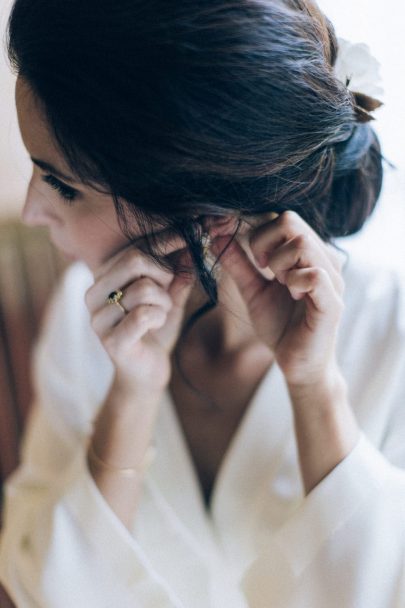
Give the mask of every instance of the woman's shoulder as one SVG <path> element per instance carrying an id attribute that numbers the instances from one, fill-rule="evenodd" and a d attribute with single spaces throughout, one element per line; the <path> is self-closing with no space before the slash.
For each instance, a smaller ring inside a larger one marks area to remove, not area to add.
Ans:
<path id="1" fill-rule="evenodd" d="M 345 293 L 344 297 L 348 306 L 360 305 L 365 309 L 363 313 L 367 313 L 366 307 L 370 307 L 370 311 L 378 309 L 390 309 L 397 308 L 399 313 L 404 311 L 403 307 L 405 292 L 405 277 L 394 267 L 385 262 L 379 263 L 368 257 L 366 252 L 362 254 L 342 251 L 343 268 L 342 272 L 345 284 Z"/>
<path id="2" fill-rule="evenodd" d="M 60 277 L 44 314 L 44 325 L 48 324 L 52 322 L 53 317 L 60 328 L 61 324 L 61 319 L 65 323 L 74 322 L 74 326 L 80 321 L 88 318 L 87 308 L 85 304 L 85 294 L 87 290 L 92 284 L 94 280 L 90 269 L 82 262 L 78 261 L 68 266 Z"/>
<path id="3" fill-rule="evenodd" d="M 396 268 L 391 266 L 387 262 L 379 263 L 369 258 L 366 252 L 363 254 L 350 252 L 343 254 L 343 276 L 345 284 L 344 298 L 344 309 L 341 327 L 341 336 L 344 347 L 358 351 L 364 346 L 363 356 L 366 356 L 367 349 L 379 346 L 382 353 L 387 348 L 405 352 L 405 279 Z"/>
<path id="4" fill-rule="evenodd" d="M 56 297 L 63 299 L 77 300 L 78 298 L 82 299 L 86 291 L 94 282 L 94 277 L 88 266 L 83 261 L 76 261 L 68 266 L 62 274 L 58 283 L 56 291 L 55 290 Z"/>
<path id="5" fill-rule="evenodd" d="M 92 418 L 99 404 L 103 400 L 113 373 L 112 364 L 91 326 L 91 318 L 85 302 L 86 291 L 95 281 L 88 267 L 81 262 L 76 262 L 65 270 L 60 279 L 46 310 L 41 330 L 33 351 L 33 374 L 39 399 L 47 411 L 47 415 L 51 420 L 62 416 L 68 428 L 84 428 Z"/>
<path id="6" fill-rule="evenodd" d="M 82 262 L 75 262 L 68 267 L 61 276 L 46 309 L 43 319 L 35 349 L 39 356 L 42 352 L 47 358 L 52 357 L 57 361 L 66 366 L 69 361 L 76 362 L 79 352 L 82 362 L 88 352 L 96 357 L 98 352 L 102 350 L 101 345 L 91 326 L 91 318 L 85 302 L 85 294 L 94 281 L 93 275 L 87 266 Z"/>
<path id="7" fill-rule="evenodd" d="M 392 429 L 392 445 L 390 449 L 385 443 L 384 451 L 395 462 L 403 461 L 403 449 L 395 447 L 404 444 L 401 438 L 404 432 L 405 374 L 405 279 L 399 270 L 385 262 L 377 263 L 365 250 L 364 254 L 350 252 L 344 265 L 343 276 L 345 281 L 344 308 L 340 326 L 337 352 L 341 368 L 348 385 L 350 402 L 360 425 L 374 443 L 382 449 L 384 436 L 388 428 Z"/>

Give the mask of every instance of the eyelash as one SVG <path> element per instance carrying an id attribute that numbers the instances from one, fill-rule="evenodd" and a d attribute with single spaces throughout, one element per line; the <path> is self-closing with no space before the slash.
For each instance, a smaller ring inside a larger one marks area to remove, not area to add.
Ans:
<path id="1" fill-rule="evenodd" d="M 76 198 L 78 194 L 78 192 L 72 188 L 68 186 L 59 180 L 52 174 L 47 174 L 49 175 L 42 176 L 42 180 L 50 186 L 57 191 L 60 196 L 64 201 L 66 203 L 71 205 Z"/>

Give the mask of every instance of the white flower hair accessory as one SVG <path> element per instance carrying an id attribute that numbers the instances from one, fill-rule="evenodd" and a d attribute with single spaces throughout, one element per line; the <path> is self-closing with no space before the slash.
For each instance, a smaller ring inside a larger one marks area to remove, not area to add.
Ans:
<path id="1" fill-rule="evenodd" d="M 368 122 L 375 119 L 371 113 L 384 104 L 379 99 L 384 93 L 380 71 L 380 64 L 377 59 L 373 56 L 367 44 L 363 43 L 352 43 L 342 38 L 338 38 L 338 52 L 334 68 L 335 75 L 348 89 L 352 93 L 357 119 L 360 122 Z"/>

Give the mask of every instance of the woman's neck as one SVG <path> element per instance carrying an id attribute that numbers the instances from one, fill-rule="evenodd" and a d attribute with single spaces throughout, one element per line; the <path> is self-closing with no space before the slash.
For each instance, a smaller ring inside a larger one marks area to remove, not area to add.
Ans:
<path id="1" fill-rule="evenodd" d="M 234 282 L 228 276 L 218 282 L 218 303 L 216 307 L 202 316 L 191 329 L 187 337 L 188 344 L 202 348 L 210 359 L 239 351 L 248 345 L 259 341 L 254 331 L 244 302 Z M 198 285 L 192 293 L 186 305 L 184 323 L 189 319 L 191 315 L 207 301 L 206 295 Z"/>

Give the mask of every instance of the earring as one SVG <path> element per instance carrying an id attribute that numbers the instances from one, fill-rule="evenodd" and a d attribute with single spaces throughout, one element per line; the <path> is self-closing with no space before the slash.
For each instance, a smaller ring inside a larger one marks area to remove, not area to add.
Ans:
<path id="1" fill-rule="evenodd" d="M 208 272 L 213 272 L 215 278 L 219 277 L 219 262 L 217 262 L 215 257 L 210 250 L 211 241 L 211 237 L 208 232 L 204 232 L 201 237 L 201 241 L 203 254 L 204 265 Z"/>
<path id="2" fill-rule="evenodd" d="M 208 232 L 206 232 L 202 234 L 201 241 L 203 251 L 203 255 L 204 259 L 208 258 L 209 255 L 211 255 L 210 250 L 211 238 Z"/>

